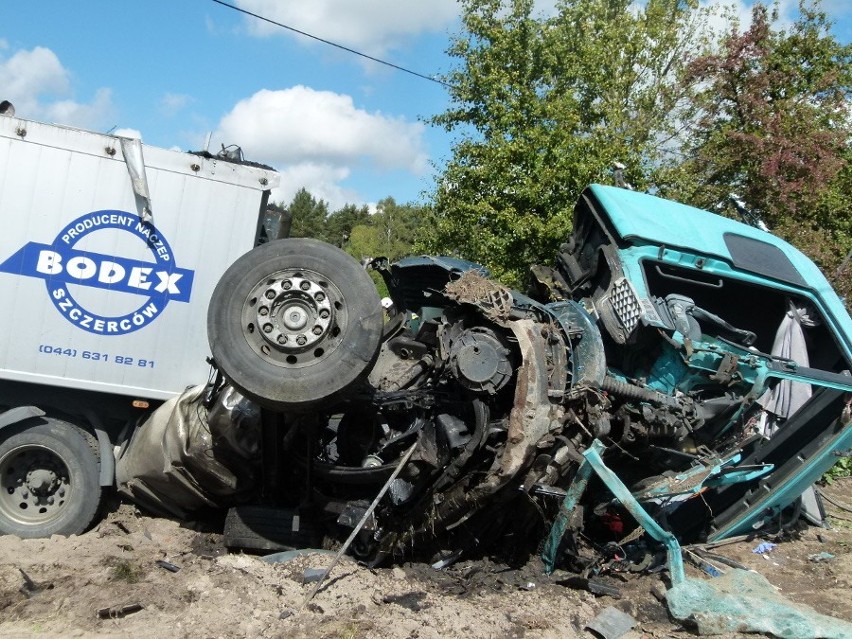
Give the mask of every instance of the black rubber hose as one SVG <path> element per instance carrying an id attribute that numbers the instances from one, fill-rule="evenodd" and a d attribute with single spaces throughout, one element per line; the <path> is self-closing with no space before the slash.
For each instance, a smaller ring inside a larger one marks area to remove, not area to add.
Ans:
<path id="1" fill-rule="evenodd" d="M 621 381 L 609 375 L 606 375 L 601 385 L 602 390 L 626 399 L 641 401 L 667 406 L 677 407 L 681 404 L 674 398 L 657 391 Z"/>

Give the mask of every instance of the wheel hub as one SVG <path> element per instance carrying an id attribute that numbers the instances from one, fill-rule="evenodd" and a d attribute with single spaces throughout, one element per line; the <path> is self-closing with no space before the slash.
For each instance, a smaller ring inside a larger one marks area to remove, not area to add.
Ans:
<path id="1" fill-rule="evenodd" d="M 52 469 L 40 468 L 28 471 L 25 484 L 30 491 L 38 495 L 46 495 L 55 489 L 59 483 L 59 479 L 57 475 Z"/>
<path id="2" fill-rule="evenodd" d="M 67 494 L 70 489 L 70 482 L 67 469 L 61 459 L 49 449 L 36 445 L 28 445 L 9 451 L 0 462 L 0 512 L 10 519 L 24 525 L 37 525 L 53 519 L 66 503 Z"/>
<path id="3" fill-rule="evenodd" d="M 333 283 L 319 273 L 292 270 L 276 273 L 260 282 L 251 290 L 243 309 L 244 335 L 250 346 L 268 361 L 280 366 L 297 367 L 311 364 L 324 357 L 337 345 L 337 338 L 346 319 L 342 294 Z"/>

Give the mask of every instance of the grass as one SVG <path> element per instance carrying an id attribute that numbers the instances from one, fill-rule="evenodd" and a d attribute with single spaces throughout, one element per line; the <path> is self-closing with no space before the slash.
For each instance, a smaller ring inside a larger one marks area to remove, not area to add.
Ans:
<path id="1" fill-rule="evenodd" d="M 143 577 L 143 570 L 139 565 L 124 559 L 117 559 L 112 564 L 112 579 L 119 581 L 124 581 L 128 583 L 136 583 Z"/>

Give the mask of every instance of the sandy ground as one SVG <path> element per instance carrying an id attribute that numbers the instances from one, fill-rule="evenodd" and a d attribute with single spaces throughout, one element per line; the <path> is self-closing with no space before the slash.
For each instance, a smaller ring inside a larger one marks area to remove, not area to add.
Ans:
<path id="1" fill-rule="evenodd" d="M 607 579 L 622 591 L 621 599 L 572 589 L 544 576 L 537 560 L 516 571 L 488 561 L 462 562 L 441 573 L 419 563 L 372 571 L 344 558 L 307 608 L 301 605 L 313 585 L 302 583 L 306 568 L 325 568 L 331 556 L 313 555 L 271 565 L 254 556 L 225 553 L 219 535 L 173 521 L 142 516 L 127 503 L 115 509 L 92 531 L 79 537 L 26 540 L 0 536 L 0 635 L 3 639 L 41 637 L 120 637 L 165 639 L 175 637 L 303 637 L 308 638 L 415 637 L 425 639 L 443 637 L 587 638 L 594 636 L 583 627 L 605 608 L 612 605 L 635 617 L 637 626 L 625 639 L 691 637 L 695 634 L 669 619 L 665 607 L 650 592 L 664 583 L 659 576 L 631 576 L 625 580 Z M 807 603 L 819 612 L 852 621 L 852 515 L 827 504 L 832 520 L 830 529 L 808 528 L 765 556 L 751 553 L 759 540 L 728 545 L 715 551 L 762 573 L 791 600 Z M 842 480 L 823 490 L 838 500 L 852 503 L 852 480 Z M 807 558 L 825 551 L 835 557 L 817 563 Z M 167 561 L 179 569 L 173 573 L 155 562 Z"/>

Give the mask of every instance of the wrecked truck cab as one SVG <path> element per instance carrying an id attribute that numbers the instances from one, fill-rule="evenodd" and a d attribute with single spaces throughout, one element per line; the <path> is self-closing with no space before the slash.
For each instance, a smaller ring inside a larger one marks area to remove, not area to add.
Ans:
<path id="1" fill-rule="evenodd" d="M 527 559 L 560 521 L 558 543 L 549 546 L 548 564 L 582 569 L 602 559 L 589 556 L 588 539 L 598 551 L 608 541 L 646 543 L 610 484 L 580 472 L 591 452 L 612 471 L 654 522 L 684 542 L 719 538 L 776 526 L 781 513 L 850 446 L 850 318 L 816 267 L 796 250 L 770 235 L 697 209 L 620 189 L 593 185 L 584 192 L 576 209 L 574 233 L 558 254 L 555 268 L 535 267 L 537 283 L 527 295 L 494 282 L 483 267 L 458 259 L 426 256 L 371 264 L 384 277 L 393 302 L 384 321 L 380 299 L 359 264 L 334 247 L 309 239 L 270 241 L 232 264 L 215 291 L 208 313 L 209 342 L 221 375 L 197 400 L 212 408 L 232 388 L 264 408 L 257 421 L 256 483 L 227 495 L 208 491 L 198 501 L 231 508 L 225 533 L 231 546 L 266 549 L 300 546 L 329 534 L 341 539 L 358 529 L 351 552 L 374 563 L 400 556 L 459 558 L 462 554 L 493 552 L 512 562 Z M 213 439 L 196 460 L 226 460 Z M 182 482 L 205 492 L 203 480 Z M 204 411 L 185 411 L 203 420 Z"/>
<path id="2" fill-rule="evenodd" d="M 604 390 L 622 399 L 635 398 L 610 411 L 621 445 L 645 437 L 649 444 L 642 461 L 652 465 L 669 455 L 670 473 L 687 473 L 713 459 L 738 459 L 727 464 L 725 485 L 703 496 L 704 508 L 681 507 L 681 534 L 716 539 L 750 532 L 769 524 L 836 460 L 852 443 L 848 431 L 852 322 L 843 304 L 817 267 L 798 250 L 771 234 L 709 212 L 625 189 L 594 185 L 585 190 L 576 207 L 574 233 L 558 252 L 556 269 L 537 269 L 537 290 L 552 299 L 568 297 L 578 300 L 596 317 L 607 351 L 608 374 Z M 677 491 L 675 484 L 686 477 L 675 474 L 678 479 L 657 481 L 658 493 L 644 491 L 646 498 Z"/>

